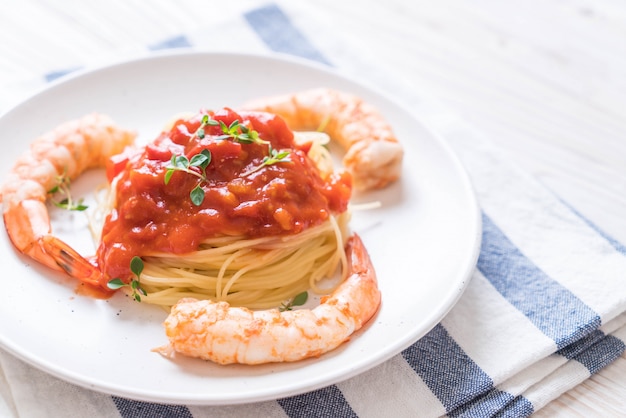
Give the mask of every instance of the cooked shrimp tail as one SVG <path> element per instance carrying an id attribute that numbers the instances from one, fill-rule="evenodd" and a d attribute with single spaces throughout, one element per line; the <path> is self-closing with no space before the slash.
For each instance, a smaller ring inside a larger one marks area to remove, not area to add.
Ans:
<path id="1" fill-rule="evenodd" d="M 91 263 L 70 246 L 58 238 L 51 235 L 42 236 L 40 246 L 48 257 L 45 258 L 46 262 L 52 259 L 60 269 L 69 275 L 93 286 L 98 286 L 101 273 L 97 267 Z"/>
<path id="2" fill-rule="evenodd" d="M 366 190 L 383 188 L 398 179 L 401 173 L 403 150 L 390 125 L 376 108 L 358 97 L 348 93 L 325 88 L 319 88 L 291 94 L 257 99 L 246 104 L 244 108 L 277 114 L 283 118 L 292 130 L 322 130 L 346 150 L 342 165 L 352 174 L 355 188 L 359 190 Z"/>
<path id="3" fill-rule="evenodd" d="M 46 201 L 50 190 L 57 186 L 60 178 L 74 179 L 89 168 L 104 167 L 108 158 L 120 152 L 134 141 L 135 133 L 118 128 L 109 117 L 98 114 L 90 114 L 80 119 L 67 122 L 36 139 L 31 145 L 30 149 L 18 159 L 1 189 L 4 222 L 9 238 L 17 250 L 48 267 L 65 272 L 86 283 L 93 284 L 96 273 L 89 267 L 90 263 L 69 246 L 53 236 Z"/>
<path id="4" fill-rule="evenodd" d="M 349 261 L 350 273 L 346 280 L 330 295 L 324 298 L 318 306 L 312 309 L 302 309 L 282 312 L 277 309 L 255 311 L 239 307 L 231 307 L 227 302 L 200 301 L 193 299 L 184 299 L 174 306 L 164 324 L 170 345 L 155 350 L 167 356 L 177 353 L 212 361 L 221 364 L 239 363 L 246 364 L 257 364 L 275 362 L 291 362 L 318 356 L 339 346 L 373 317 L 380 305 L 381 298 L 374 269 L 361 239 L 355 234 L 348 241 L 346 250 Z"/>

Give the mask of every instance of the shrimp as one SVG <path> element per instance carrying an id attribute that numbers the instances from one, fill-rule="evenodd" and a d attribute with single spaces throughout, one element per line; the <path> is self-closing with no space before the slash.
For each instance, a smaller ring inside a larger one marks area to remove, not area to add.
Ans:
<path id="1" fill-rule="evenodd" d="M 385 120 L 379 111 L 361 99 L 348 93 L 324 88 L 319 88 L 291 94 L 258 99 L 247 103 L 244 107 L 251 110 L 264 111 L 282 116 L 293 131 L 321 129 L 346 150 L 342 161 L 345 168 L 352 174 L 355 190 L 366 190 L 383 188 L 400 177 L 403 155 L 403 148 L 397 139 L 391 127 Z"/>
<path id="2" fill-rule="evenodd" d="M 182 299 L 172 309 L 164 324 L 170 344 L 154 350 L 170 357 L 174 352 L 223 364 L 239 363 L 244 364 L 258 364 L 276 362 L 291 362 L 321 355 L 339 346 L 374 316 L 380 305 L 381 295 L 377 285 L 376 275 L 369 256 L 359 236 L 355 234 L 347 241 L 346 252 L 349 262 L 349 275 L 331 295 L 325 297 L 318 306 L 312 309 L 302 309 L 282 312 L 277 309 L 254 311 L 241 307 L 230 307 L 227 302 L 215 302 L 207 300 Z"/>
<path id="3" fill-rule="evenodd" d="M 29 150 L 18 159 L 1 189 L 1 199 L 3 206 L 3 217 L 8 236 L 17 250 L 50 268 L 65 272 L 86 283 L 96 286 L 100 271 L 67 244 L 52 235 L 49 214 L 45 204 L 50 190 L 54 188 L 62 177 L 72 180 L 89 168 L 104 167 L 108 158 L 119 153 L 135 140 L 135 133 L 118 128 L 108 116 L 93 113 L 85 116 L 80 119 L 67 122 L 36 139 L 31 145 Z"/>

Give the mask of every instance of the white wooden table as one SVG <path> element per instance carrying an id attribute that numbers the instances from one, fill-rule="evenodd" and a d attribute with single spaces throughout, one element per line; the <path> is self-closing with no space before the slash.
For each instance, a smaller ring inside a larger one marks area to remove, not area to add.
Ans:
<path id="1" fill-rule="evenodd" d="M 622 243 L 626 243 L 626 61 L 626 4 L 618 1 L 530 0 L 523 2 L 441 0 L 437 1 L 371 0 L 352 1 L 318 0 L 302 4 L 311 20 L 297 23 L 309 30 L 333 31 L 349 41 L 362 46 L 362 53 L 375 60 L 408 87 L 437 99 L 511 154 L 514 160 L 593 222 Z M 150 30 L 159 30 L 162 37 L 201 26 L 208 19 L 202 12 L 209 2 L 198 0 L 163 0 L 148 2 L 115 0 L 95 2 L 27 0 L 19 2 L 4 1 L 0 5 L 0 80 L 9 90 L 0 93 L 0 107 L 3 111 L 28 91 L 29 82 L 54 60 L 60 68 L 106 59 L 104 50 L 113 56 L 127 37 L 150 39 Z M 538 412 L 535 416 L 626 416 L 626 354 L 619 360 Z M 54 44 L 46 34 L 52 31 L 71 34 L 78 30 L 85 36 L 62 45 Z M 234 5 L 226 2 L 214 9 L 224 13 L 264 3 L 247 0 Z M 313 27 L 314 22 L 329 22 L 327 27 Z"/>

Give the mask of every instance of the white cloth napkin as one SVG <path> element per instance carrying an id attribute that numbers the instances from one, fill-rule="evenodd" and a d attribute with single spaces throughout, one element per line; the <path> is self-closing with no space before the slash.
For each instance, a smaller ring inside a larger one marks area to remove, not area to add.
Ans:
<path id="1" fill-rule="evenodd" d="M 316 391 L 274 401 L 253 404 L 220 407 L 152 404 L 90 391 L 45 374 L 0 350 L 0 416 L 37 416 L 208 417 L 233 416 L 244 417 L 275 417 L 356 416 L 360 417 L 527 416 L 620 356 L 626 348 L 626 294 L 623 283 L 626 270 L 626 247 L 608 237 L 543 186 L 514 166 L 510 158 L 433 100 L 411 90 L 402 81 L 389 79 L 387 70 L 368 60 L 362 45 L 348 45 L 338 36 L 319 30 L 323 22 L 311 22 L 297 4 L 268 5 L 238 13 L 224 13 L 221 19 L 209 20 L 204 30 L 161 37 L 158 32 L 144 45 L 129 45 L 121 39 L 117 48 L 103 49 L 101 56 L 167 48 L 196 48 L 247 52 L 272 51 L 300 56 L 335 67 L 380 88 L 414 111 L 422 121 L 449 142 L 463 161 L 473 182 L 483 213 L 483 242 L 477 268 L 464 295 L 448 315 L 423 338 L 388 361 L 356 377 Z M 47 69 L 40 77 L 10 88 L 16 98 L 28 88 L 37 86 L 85 63 L 67 62 Z"/>

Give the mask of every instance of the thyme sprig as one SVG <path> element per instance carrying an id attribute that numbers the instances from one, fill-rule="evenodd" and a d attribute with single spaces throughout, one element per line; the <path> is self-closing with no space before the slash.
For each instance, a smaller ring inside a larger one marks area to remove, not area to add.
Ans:
<path id="1" fill-rule="evenodd" d="M 170 182 L 172 176 L 175 171 L 181 171 L 197 177 L 201 180 L 190 192 L 190 198 L 193 204 L 197 206 L 201 205 L 204 200 L 205 193 L 201 185 L 207 181 L 206 169 L 211 161 L 211 152 L 207 149 L 203 149 L 200 153 L 193 156 L 190 160 L 184 155 L 172 155 L 170 163 L 166 168 L 166 172 L 164 177 L 164 181 L 166 185 Z M 197 167 L 197 170 L 192 169 Z"/>
<path id="2" fill-rule="evenodd" d="M 290 151 L 286 150 L 281 151 L 273 149 L 269 141 L 263 140 L 259 135 L 258 131 L 251 129 L 247 126 L 236 119 L 228 125 L 222 121 L 212 119 L 206 114 L 202 117 L 200 125 L 190 138 L 196 137 L 202 140 L 206 135 L 205 127 L 210 126 L 219 126 L 222 134 L 215 137 L 216 140 L 225 140 L 230 139 L 236 142 L 244 144 L 259 144 L 268 146 L 268 155 L 264 157 L 260 165 L 242 174 L 242 178 L 257 171 L 266 166 L 284 162 L 290 162 Z M 164 179 L 166 186 L 170 181 L 174 172 L 178 171 L 187 173 L 197 177 L 201 181 L 190 191 L 190 197 L 193 204 L 199 207 L 203 202 L 205 197 L 205 193 L 202 187 L 207 181 L 206 169 L 211 161 L 211 154 L 208 149 L 204 149 L 200 153 L 193 156 L 189 159 L 184 155 L 172 155 L 169 165 L 166 168 Z"/>
<path id="3" fill-rule="evenodd" d="M 201 119 L 201 123 L 197 130 L 195 131 L 193 136 L 197 136 L 198 138 L 203 139 L 205 136 L 205 130 L 204 128 L 208 125 L 210 125 L 215 126 L 217 121 L 210 119 L 209 115 L 205 114 Z"/>
<path id="4" fill-rule="evenodd" d="M 141 302 L 141 295 L 147 296 L 147 292 L 141 287 L 140 280 L 140 276 L 144 268 L 144 264 L 141 258 L 135 255 L 130 262 L 130 267 L 131 271 L 136 277 L 129 282 L 131 283 L 124 283 L 121 279 L 117 278 L 111 280 L 107 283 L 107 287 L 112 290 L 117 290 L 121 288 L 126 286 L 130 286 L 132 290 L 132 296 L 137 302 Z"/>
<path id="5" fill-rule="evenodd" d="M 293 298 L 287 301 L 282 303 L 280 307 L 278 308 L 280 312 L 289 311 L 295 306 L 301 306 L 305 304 L 308 299 L 308 293 L 309 292 L 305 291 L 300 293 Z"/>
<path id="6" fill-rule="evenodd" d="M 279 163 L 286 162 L 291 162 L 289 150 L 284 150 L 280 151 L 273 148 L 269 144 L 269 155 L 264 157 L 261 164 L 249 170 L 241 175 L 243 177 L 247 176 L 259 170 L 264 167 Z"/>
<path id="7" fill-rule="evenodd" d="M 56 183 L 54 187 L 47 192 L 52 195 L 59 193 L 65 197 L 59 201 L 51 199 L 51 202 L 56 206 L 60 208 L 72 211 L 84 211 L 89 207 L 83 203 L 83 199 L 75 200 L 72 197 L 70 190 L 70 179 L 65 173 L 56 177 Z"/>
<path id="8" fill-rule="evenodd" d="M 220 140 L 232 139 L 233 141 L 245 144 L 250 144 L 254 143 L 259 144 L 268 144 L 269 142 L 261 139 L 258 132 L 241 123 L 237 118 L 228 125 L 224 121 L 211 119 L 209 115 L 206 114 L 202 117 L 200 127 L 195 131 L 193 136 L 203 139 L 206 135 L 205 128 L 207 126 L 219 126 L 222 132 L 222 134 L 215 137 L 215 139 Z"/>
<path id="9" fill-rule="evenodd" d="M 218 121 L 210 120 L 206 123 L 217 126 L 219 125 L 223 134 L 216 137 L 219 140 L 230 139 L 243 144 L 250 144 L 254 143 L 259 144 L 269 144 L 269 142 L 264 140 L 259 137 L 259 133 L 255 130 L 249 128 L 245 125 L 240 123 L 236 118 L 230 125 L 226 125 L 223 121 Z"/>

